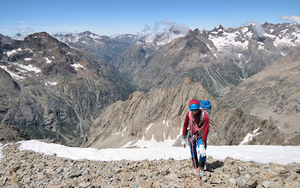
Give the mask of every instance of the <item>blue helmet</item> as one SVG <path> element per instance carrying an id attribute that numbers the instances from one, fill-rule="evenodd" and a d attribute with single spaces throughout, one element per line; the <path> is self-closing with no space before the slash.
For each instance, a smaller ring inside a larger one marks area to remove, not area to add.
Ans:
<path id="1" fill-rule="evenodd" d="M 194 110 L 198 110 L 200 106 L 199 101 L 195 99 L 194 99 L 190 101 L 189 104 L 189 108 L 191 111 Z"/>

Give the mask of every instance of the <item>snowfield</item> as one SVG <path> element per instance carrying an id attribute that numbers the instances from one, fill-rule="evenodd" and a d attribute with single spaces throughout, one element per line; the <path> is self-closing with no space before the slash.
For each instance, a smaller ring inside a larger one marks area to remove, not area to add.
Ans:
<path id="1" fill-rule="evenodd" d="M 69 159 L 79 160 L 84 159 L 101 161 L 122 160 L 132 160 L 137 161 L 146 159 L 151 160 L 166 159 L 173 158 L 177 160 L 188 159 L 190 158 L 190 152 L 189 147 L 185 148 L 179 147 L 165 147 L 130 149 L 102 149 L 102 150 L 91 148 L 69 147 L 52 143 L 46 143 L 35 140 L 31 140 L 27 141 L 17 142 L 21 144 L 19 148 L 21 150 L 31 150 L 35 152 L 43 153 L 46 155 L 52 155 L 55 153 L 58 157 L 71 158 Z M 240 145 L 238 146 L 208 146 L 207 151 L 208 156 L 212 156 L 213 158 L 222 160 L 227 157 L 231 157 L 235 159 L 239 159 L 243 161 L 252 161 L 260 163 L 273 163 L 286 164 L 296 162 L 300 162 L 300 146 L 278 146 L 256 145 Z M 1 150 L 5 145 L 0 144 L 0 157 L 2 157 Z"/>

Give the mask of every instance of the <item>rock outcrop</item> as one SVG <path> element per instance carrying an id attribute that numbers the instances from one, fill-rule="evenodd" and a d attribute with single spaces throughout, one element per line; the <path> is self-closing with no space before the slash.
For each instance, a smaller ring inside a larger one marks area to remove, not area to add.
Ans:
<path id="1" fill-rule="evenodd" d="M 25 133 L 24 131 L 20 130 L 17 128 L 13 126 L 1 125 L 0 126 L 0 143 L 17 142 L 15 141 L 29 140 L 29 138 Z"/>
<path id="2" fill-rule="evenodd" d="M 0 35 L 0 45 L 1 43 L 5 44 L 9 44 L 13 42 L 13 39 L 7 36 L 5 36 L 1 34 Z M 1 49 L 1 45 L 0 47 Z"/>

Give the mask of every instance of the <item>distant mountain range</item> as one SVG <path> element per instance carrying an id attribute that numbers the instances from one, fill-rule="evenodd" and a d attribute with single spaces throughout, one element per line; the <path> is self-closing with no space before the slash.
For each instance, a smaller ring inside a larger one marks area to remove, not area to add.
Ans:
<path id="1" fill-rule="evenodd" d="M 239 144 L 247 134 L 258 130 L 261 134 L 247 144 L 299 144 L 294 133 L 296 129 L 293 123 L 298 121 L 297 95 L 298 91 L 287 87 L 297 86 L 297 63 L 293 63 L 293 70 L 286 68 L 287 72 L 280 72 L 288 62 L 293 62 L 300 50 L 300 24 L 276 24 L 266 23 L 262 25 L 251 25 L 225 29 L 220 25 L 210 31 L 191 30 L 186 31 L 173 27 L 160 34 L 154 33 L 146 35 L 122 35 L 115 37 L 100 36 L 88 31 L 77 34 L 56 34 L 52 36 L 44 32 L 31 34 L 22 40 L 13 40 L 9 37 L 0 35 L 0 81 L 1 86 L 0 97 L 0 120 L 2 125 L 16 126 L 32 138 L 52 138 L 64 144 L 88 146 L 103 148 L 113 139 L 116 146 L 120 147 L 127 143 L 132 146 L 139 140 L 150 140 L 153 134 L 157 141 L 170 139 L 176 145 L 183 114 L 187 100 L 193 97 L 207 98 L 213 101 L 215 111 L 212 115 L 212 129 L 211 144 Z M 164 128 L 158 128 L 170 125 L 174 128 L 171 132 Z M 260 75 L 262 79 L 257 85 L 255 75 Z M 200 92 L 192 90 L 191 86 L 202 88 Z M 221 106 L 227 108 L 224 112 L 215 100 L 221 101 Z M 165 113 L 162 109 L 170 109 L 171 116 Z M 127 135 L 125 140 L 117 140 L 121 135 Z M 177 114 L 171 111 L 173 107 L 179 110 Z M 157 129 L 158 133 L 152 132 L 150 126 Z M 276 85 L 265 89 L 266 84 Z M 183 84 L 196 82 L 188 87 Z M 277 127 L 285 128 L 282 133 Z M 273 76 L 280 73 L 287 76 Z M 146 92 L 132 93 L 137 90 Z M 266 114 L 257 109 L 266 110 Z M 253 100 L 261 105 L 254 105 Z M 165 94 L 173 96 L 169 99 Z M 166 130 L 164 136 L 161 130 Z M 184 87 L 188 91 L 181 91 Z M 185 97 L 180 100 L 179 95 Z M 274 141 L 274 137 L 281 138 Z M 188 76 L 190 81 L 185 81 Z"/>
<path id="2" fill-rule="evenodd" d="M 109 61 L 111 60 L 118 55 L 131 44 L 134 42 L 137 36 L 135 35 L 128 34 L 120 35 L 114 38 L 111 38 L 107 36 L 100 36 L 89 31 L 88 31 L 76 34 L 54 34 L 54 37 L 60 41 L 65 43 L 71 46 L 76 48 L 89 50 L 98 55 L 102 56 L 105 60 Z"/>
<path id="3" fill-rule="evenodd" d="M 184 37 L 179 37 L 164 45 L 160 45 L 156 43 L 146 43 L 136 42 L 132 44 L 119 55 L 110 62 L 121 72 L 128 76 L 132 79 L 132 83 L 138 86 L 140 90 L 147 91 L 161 87 L 172 87 L 177 85 L 186 77 L 191 77 L 195 82 L 199 82 L 214 96 L 222 96 L 244 80 L 257 73 L 272 62 L 277 60 L 289 53 L 300 50 L 300 28 L 299 24 L 272 24 L 266 23 L 263 25 L 251 25 L 226 29 L 219 25 L 211 31 L 190 30 Z"/>

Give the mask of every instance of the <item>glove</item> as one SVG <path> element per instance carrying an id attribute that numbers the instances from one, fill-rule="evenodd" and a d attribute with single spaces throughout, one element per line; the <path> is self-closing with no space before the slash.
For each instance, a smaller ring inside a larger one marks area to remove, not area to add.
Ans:
<path id="1" fill-rule="evenodd" d="M 185 139 L 181 139 L 182 146 L 185 148 L 186 146 L 186 140 Z"/>
<path id="2" fill-rule="evenodd" d="M 201 157 L 206 157 L 206 153 L 205 146 L 204 144 L 200 144 L 200 147 L 198 148 L 198 152 Z"/>

